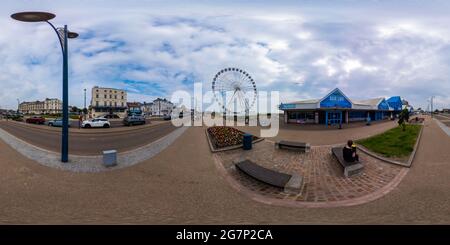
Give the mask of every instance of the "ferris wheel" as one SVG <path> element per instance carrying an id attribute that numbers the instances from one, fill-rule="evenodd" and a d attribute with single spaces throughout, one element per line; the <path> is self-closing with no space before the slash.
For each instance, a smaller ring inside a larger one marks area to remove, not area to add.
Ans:
<path id="1" fill-rule="evenodd" d="M 244 70 L 237 68 L 226 68 L 219 71 L 214 77 L 212 84 L 212 89 L 215 98 L 219 105 L 226 113 L 228 112 L 236 114 L 244 111 L 247 113 L 255 104 L 257 96 L 257 91 L 255 82 L 251 76 Z"/>

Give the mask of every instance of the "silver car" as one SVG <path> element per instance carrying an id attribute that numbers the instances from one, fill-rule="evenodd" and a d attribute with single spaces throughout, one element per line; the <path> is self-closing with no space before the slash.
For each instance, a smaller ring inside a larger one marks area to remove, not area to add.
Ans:
<path id="1" fill-rule="evenodd" d="M 58 118 L 48 121 L 48 124 L 46 125 L 56 127 L 61 127 L 63 126 L 63 122 L 62 118 Z M 70 127 L 70 121 L 68 121 L 68 127 Z"/>

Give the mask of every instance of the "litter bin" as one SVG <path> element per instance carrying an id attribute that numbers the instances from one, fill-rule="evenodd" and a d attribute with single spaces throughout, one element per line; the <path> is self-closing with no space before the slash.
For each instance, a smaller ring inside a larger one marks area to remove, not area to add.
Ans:
<path id="1" fill-rule="evenodd" d="M 243 149 L 246 150 L 251 150 L 252 148 L 252 135 L 250 134 L 244 134 L 243 137 Z"/>
<path id="2" fill-rule="evenodd" d="M 103 151 L 103 164 L 107 167 L 109 167 L 117 165 L 117 151 L 115 150 L 107 150 Z"/>

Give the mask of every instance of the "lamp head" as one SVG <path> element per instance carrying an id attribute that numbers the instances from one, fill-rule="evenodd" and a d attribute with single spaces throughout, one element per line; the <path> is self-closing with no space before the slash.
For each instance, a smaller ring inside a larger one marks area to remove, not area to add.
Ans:
<path id="1" fill-rule="evenodd" d="M 78 33 L 72 32 L 68 32 L 68 38 L 76 38 L 80 35 Z"/>
<path id="2" fill-rule="evenodd" d="M 55 14 L 50 13 L 46 12 L 20 12 L 18 13 L 12 14 L 11 17 L 12 18 L 19 21 L 28 22 L 38 22 L 47 21 L 52 19 L 55 18 Z"/>

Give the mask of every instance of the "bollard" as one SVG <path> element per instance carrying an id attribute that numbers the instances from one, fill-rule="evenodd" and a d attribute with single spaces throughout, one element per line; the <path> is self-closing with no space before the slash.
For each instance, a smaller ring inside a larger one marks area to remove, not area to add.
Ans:
<path id="1" fill-rule="evenodd" d="M 105 150 L 107 151 L 103 151 L 103 162 L 104 166 L 109 167 L 117 165 L 117 151 L 115 150 Z"/>

